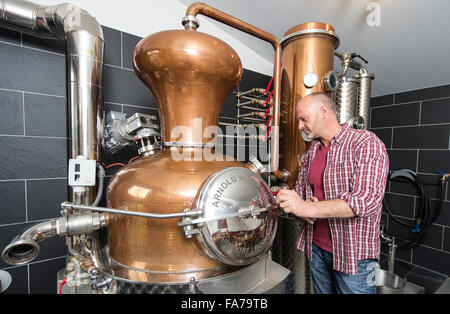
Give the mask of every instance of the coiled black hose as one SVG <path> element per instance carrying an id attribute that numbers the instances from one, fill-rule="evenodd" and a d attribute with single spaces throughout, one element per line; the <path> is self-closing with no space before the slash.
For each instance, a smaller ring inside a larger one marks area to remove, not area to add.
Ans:
<path id="1" fill-rule="evenodd" d="M 448 175 L 444 175 L 441 180 L 440 197 L 439 204 L 434 212 L 432 213 L 431 205 L 422 181 L 419 178 L 416 173 L 408 169 L 404 169 L 393 172 L 389 177 L 388 180 L 398 177 L 404 177 L 415 183 L 419 192 L 420 202 L 419 210 L 415 218 L 415 223 L 411 224 L 403 221 L 394 215 L 387 202 L 386 197 L 383 199 L 383 203 L 389 215 L 396 221 L 402 225 L 411 228 L 411 232 L 415 235 L 410 239 L 401 239 L 406 242 L 398 246 L 398 249 L 410 249 L 421 243 L 426 233 L 431 226 L 437 219 L 439 216 L 443 206 L 443 198 L 445 190 L 445 184 L 448 178 Z"/>

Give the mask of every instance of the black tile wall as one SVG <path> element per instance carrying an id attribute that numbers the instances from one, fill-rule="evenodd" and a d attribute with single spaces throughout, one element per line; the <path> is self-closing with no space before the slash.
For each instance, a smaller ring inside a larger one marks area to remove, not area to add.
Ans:
<path id="1" fill-rule="evenodd" d="M 121 33 L 111 28 L 102 26 L 105 44 L 104 63 L 107 64 L 116 66 L 121 68 Z"/>
<path id="2" fill-rule="evenodd" d="M 26 34 L 22 34 L 22 45 L 26 47 L 34 48 L 44 50 L 48 52 L 58 53 L 64 55 L 66 52 L 66 46 L 64 41 L 58 40 L 41 38 L 33 36 Z"/>
<path id="3" fill-rule="evenodd" d="M 32 136 L 64 137 L 68 138 L 68 125 L 67 106 L 66 99 L 62 97 L 47 96 L 25 93 L 24 97 L 25 119 L 25 135 Z"/>
<path id="4" fill-rule="evenodd" d="M 411 125 L 415 125 L 419 123 L 420 114 L 420 102 L 414 103 L 395 106 L 381 107 L 376 107 L 372 108 L 371 113 L 371 127 L 374 128 L 385 127 L 400 126 Z"/>
<path id="5" fill-rule="evenodd" d="M 385 197 L 388 206 L 391 211 L 394 215 L 414 219 L 415 207 L 415 197 L 406 195 L 400 195 L 396 194 L 386 193 Z"/>
<path id="6" fill-rule="evenodd" d="M 394 94 L 390 94 L 392 95 L 385 95 L 377 97 L 372 98 L 371 103 L 371 107 L 375 107 L 380 106 L 390 105 L 394 103 Z"/>
<path id="7" fill-rule="evenodd" d="M 392 128 L 384 128 L 386 129 L 381 128 L 379 129 L 374 129 L 372 130 L 380 139 L 385 145 L 387 149 L 393 148 L 392 145 Z"/>
<path id="8" fill-rule="evenodd" d="M 395 171 L 395 170 L 404 169 L 410 169 L 414 171 L 416 170 L 417 166 L 417 154 L 418 154 L 416 150 L 391 150 L 387 149 L 388 154 L 389 156 L 390 166 L 390 170 Z"/>
<path id="9" fill-rule="evenodd" d="M 24 135 L 23 116 L 23 93 L 16 92 L 10 91 L 0 90 L 0 115 L 3 121 L 0 124 L 0 134 L 9 135 Z"/>
<path id="10" fill-rule="evenodd" d="M 104 96 L 105 102 L 135 105 L 135 106 L 150 107 L 156 108 L 156 102 L 148 88 L 141 82 L 132 70 L 125 69 L 105 65 L 104 70 Z"/>
<path id="11" fill-rule="evenodd" d="M 371 110 L 371 130 L 387 145 L 390 162 L 390 170 L 409 169 L 417 173 L 423 184 L 431 205 L 431 215 L 435 212 L 438 207 L 441 195 L 440 186 L 441 171 L 446 173 L 450 172 L 450 85 L 439 86 L 381 96 L 372 99 Z M 425 270 L 448 275 L 450 271 L 448 264 L 450 260 L 450 222 L 449 183 L 447 183 L 444 193 L 442 210 L 436 220 L 430 227 L 420 244 L 411 249 L 398 251 L 397 257 Z M 420 201 L 418 189 L 415 184 L 403 178 L 397 178 L 390 181 L 385 197 L 396 218 L 408 221 L 412 223 L 422 205 Z M 384 210 L 390 233 L 401 239 L 412 239 L 411 230 L 399 223 Z"/>
<path id="12" fill-rule="evenodd" d="M 450 228 L 446 227 L 445 229 L 444 227 L 444 241 L 443 250 L 446 252 L 450 253 Z"/>
<path id="13" fill-rule="evenodd" d="M 31 226 L 47 219 L 60 216 L 60 202 L 70 199 L 70 193 L 67 187 L 67 167 L 70 149 L 70 134 L 68 127 L 66 96 L 65 43 L 57 40 L 45 40 L 17 32 L 0 28 L 0 116 L 4 119 L 0 126 L 0 226 L 0 251 L 16 236 Z M 124 112 L 127 116 L 137 112 L 159 116 L 155 99 L 149 90 L 137 77 L 132 69 L 132 56 L 134 48 L 141 38 L 103 26 L 105 42 L 104 91 L 105 113 L 112 111 Z M 13 285 L 8 289 L 8 293 L 56 293 L 56 273 L 64 267 L 67 250 L 64 238 L 57 237 L 40 242 L 41 250 L 39 256 L 27 266 L 12 267 L 0 260 L 0 269 L 6 269 L 13 277 Z M 236 92 L 256 87 L 266 89 L 271 77 L 244 68 L 243 78 L 240 85 L 225 99 L 220 118 L 220 122 L 236 124 L 237 106 Z M 224 145 L 217 148 L 237 159 L 241 157 L 242 161 L 247 161 L 252 148 L 246 144 L 238 146 L 236 134 L 231 133 L 231 138 L 223 138 Z M 103 160 L 105 165 L 116 163 L 126 163 L 137 154 L 136 146 L 130 145 L 116 155 L 106 153 Z M 106 169 L 105 192 L 108 183 L 120 166 L 114 166 Z M 106 205 L 106 192 L 101 203 Z M 221 129 L 225 130 L 225 125 L 220 125 Z"/>
<path id="14" fill-rule="evenodd" d="M 60 179 L 42 180 L 27 180 L 27 202 L 28 220 L 40 220 L 60 217 L 60 213 L 61 209 L 60 206 L 63 201 L 67 201 L 69 199 L 69 195 L 67 187 L 67 179 Z"/>
<path id="15" fill-rule="evenodd" d="M 237 118 L 236 117 L 238 113 L 238 109 L 236 106 L 237 102 L 238 103 L 237 99 L 236 94 L 235 92 L 231 92 L 226 98 L 222 107 L 221 113 L 221 117 L 233 118 Z"/>
<path id="16" fill-rule="evenodd" d="M 450 124 L 446 125 L 426 126 L 394 128 L 394 135 L 393 148 L 403 148 L 408 149 L 412 148 L 419 149 L 447 149 L 449 145 L 450 128 Z"/>
<path id="17" fill-rule="evenodd" d="M 390 181 L 390 192 L 415 196 L 419 196 L 419 193 L 417 185 L 411 181 L 405 178 L 395 178 Z M 437 199 L 440 195 L 439 190 L 439 180 L 440 176 L 431 174 L 419 174 L 418 177 L 422 183 L 428 197 L 433 199 Z"/>
<path id="18" fill-rule="evenodd" d="M 427 100 L 446 97 L 450 97 L 450 85 L 442 85 L 444 86 L 439 86 L 410 91 L 400 93 L 396 93 L 394 99 L 394 103 L 398 104 L 408 102 L 423 100 Z"/>
<path id="19" fill-rule="evenodd" d="M 413 249 L 413 257 L 412 262 L 417 265 L 421 266 L 427 269 L 433 270 L 440 273 L 450 276 L 450 267 L 447 266 L 450 265 L 450 254 L 444 251 L 434 249 L 419 245 Z"/>
<path id="20" fill-rule="evenodd" d="M 125 113 L 127 117 L 127 118 L 134 114 L 134 113 L 138 113 L 156 116 L 159 117 L 159 114 L 157 109 L 153 108 L 148 108 L 132 106 L 128 106 L 124 105 L 123 108 L 123 113 Z"/>
<path id="21" fill-rule="evenodd" d="M 0 159 L 2 162 L 0 165 L 0 180 L 36 178 L 42 178 L 65 177 L 68 159 L 67 158 L 68 153 L 67 140 L 63 139 L 47 138 L 41 137 L 37 138 L 33 137 L 16 137 L 0 136 Z"/>
<path id="22" fill-rule="evenodd" d="M 442 207 L 440 211 L 439 210 L 440 205 L 440 201 L 438 200 L 431 200 L 431 207 L 433 211 L 437 211 L 441 212 L 440 213 L 436 221 L 436 224 L 442 225 L 448 227 L 450 227 L 450 202 L 444 200 L 442 203 Z"/>
<path id="23" fill-rule="evenodd" d="M 21 181 L 6 181 L 0 182 L 0 191 L 3 191 L 0 194 L 0 224 L 6 224 L 15 223 L 24 221 L 26 218 L 25 186 L 25 181 L 19 180 Z"/>
<path id="24" fill-rule="evenodd" d="M 133 58 L 132 60 L 134 50 L 136 46 L 138 43 L 142 38 L 131 34 L 123 33 L 122 34 L 122 67 L 130 69 L 133 69 Z"/>
<path id="25" fill-rule="evenodd" d="M 65 79 L 66 75 L 65 66 L 66 63 L 65 56 L 8 44 L 0 43 L 0 67 L 2 71 L 0 78 L 0 88 L 21 91 L 25 91 L 43 94 L 63 96 L 66 96 L 66 88 Z"/>
<path id="26" fill-rule="evenodd" d="M 450 150 L 449 149 L 445 150 L 421 150 L 419 154 L 419 162 L 418 166 L 419 168 L 419 172 L 430 173 L 438 173 L 438 171 L 442 171 L 448 173 L 450 168 Z"/>
<path id="27" fill-rule="evenodd" d="M 241 82 L 240 81 L 239 90 L 240 92 L 244 92 L 249 90 L 253 88 L 262 88 L 266 89 L 269 83 L 270 83 L 271 77 L 263 74 L 259 73 L 246 69 L 244 69 Z"/>
<path id="28" fill-rule="evenodd" d="M 446 123 L 450 123 L 450 98 L 445 98 L 441 99 L 426 101 L 422 102 L 421 120 L 421 124 L 427 124 Z"/>

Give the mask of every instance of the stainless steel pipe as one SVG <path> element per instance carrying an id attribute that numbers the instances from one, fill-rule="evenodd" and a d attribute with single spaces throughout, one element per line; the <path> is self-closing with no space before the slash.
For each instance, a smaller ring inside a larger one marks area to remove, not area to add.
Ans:
<path id="1" fill-rule="evenodd" d="M 106 219 L 104 214 L 96 213 L 88 213 L 86 214 L 74 214 L 56 219 L 49 220 L 42 222 L 27 229 L 21 234 L 15 237 L 7 247 L 6 246 L 2 253 L 2 259 L 7 263 L 13 265 L 20 265 L 28 263 L 35 259 L 38 256 L 40 249 L 38 242 L 53 237 L 57 235 L 62 236 L 85 234 L 90 233 L 106 225 Z"/>
<path id="2" fill-rule="evenodd" d="M 201 215 L 202 211 L 198 210 L 194 211 L 187 211 L 178 213 L 166 214 L 156 214 L 145 212 L 141 212 L 110 208 L 100 207 L 94 206 L 78 205 L 65 202 L 60 205 L 64 209 L 76 209 L 103 212 L 118 214 L 148 218 L 159 219 L 181 218 L 188 217 L 195 217 Z"/>

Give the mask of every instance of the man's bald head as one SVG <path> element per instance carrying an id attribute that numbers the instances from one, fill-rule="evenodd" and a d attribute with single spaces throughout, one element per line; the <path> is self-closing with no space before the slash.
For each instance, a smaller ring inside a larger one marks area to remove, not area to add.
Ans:
<path id="1" fill-rule="evenodd" d="M 336 114 L 335 104 L 334 103 L 333 99 L 324 93 L 320 92 L 316 92 L 307 95 L 300 100 L 302 102 L 307 102 L 315 106 L 320 106 L 324 105 L 328 107 L 328 108 L 331 112 L 332 113 Z"/>
<path id="2" fill-rule="evenodd" d="M 312 93 L 302 98 L 296 105 L 296 116 L 299 122 L 299 129 L 303 131 L 308 138 L 321 138 L 322 136 L 326 136 L 330 129 L 335 130 L 339 125 L 337 119 L 334 102 L 329 96 L 324 93 Z"/>

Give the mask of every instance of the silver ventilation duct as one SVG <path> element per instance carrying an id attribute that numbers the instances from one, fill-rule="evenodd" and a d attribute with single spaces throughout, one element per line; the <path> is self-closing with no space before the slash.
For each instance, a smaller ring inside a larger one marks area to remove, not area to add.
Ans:
<path id="1" fill-rule="evenodd" d="M 95 18 L 75 4 L 68 3 L 52 6 L 44 6 L 21 0 L 1 0 L 0 5 L 0 27 L 7 28 L 40 37 L 47 38 L 65 40 L 67 44 L 67 80 L 68 100 L 72 133 L 71 134 L 72 143 L 71 158 L 76 159 L 79 155 L 88 160 L 101 160 L 99 148 L 103 131 L 103 121 L 101 116 L 103 99 L 103 72 L 104 42 L 102 28 Z M 95 187 L 89 187 L 85 192 L 81 192 L 78 199 L 83 199 L 86 204 L 93 201 Z"/>
<path id="2" fill-rule="evenodd" d="M 0 27 L 7 28 L 43 38 L 66 40 L 67 72 L 67 96 L 70 115 L 71 143 L 71 160 L 83 160 L 91 164 L 101 163 L 102 158 L 100 148 L 103 132 L 103 75 L 104 41 L 102 28 L 95 18 L 75 4 L 68 3 L 52 6 L 44 6 L 21 0 L 0 0 Z M 39 250 L 35 237 L 35 233 L 52 225 L 50 221 L 29 228 L 22 236 L 27 239 L 26 244 L 15 241 L 3 251 L 3 257 L 10 253 L 17 257 L 16 251 L 24 250 L 25 262 L 31 261 Z M 95 198 L 96 192 L 96 187 L 94 182 L 91 186 L 78 186 L 72 185 L 72 196 L 73 202 L 79 205 L 91 205 Z M 67 241 L 69 252 L 76 254 L 71 241 Z M 5 261 L 16 264 L 21 262 L 16 258 L 10 258 Z M 58 234 L 57 232 L 46 232 L 46 238 Z M 91 229 L 90 220 L 85 220 L 87 230 Z M 71 212 L 66 212 L 67 220 Z"/>

